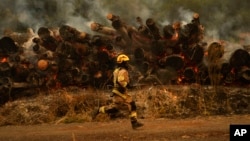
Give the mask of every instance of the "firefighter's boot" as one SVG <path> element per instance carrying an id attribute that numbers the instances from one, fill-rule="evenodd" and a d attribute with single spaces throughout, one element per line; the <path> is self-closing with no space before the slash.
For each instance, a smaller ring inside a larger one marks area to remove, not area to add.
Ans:
<path id="1" fill-rule="evenodd" d="M 143 126 L 145 124 L 138 122 L 136 118 L 131 118 L 131 124 L 133 129 L 136 129 Z"/>

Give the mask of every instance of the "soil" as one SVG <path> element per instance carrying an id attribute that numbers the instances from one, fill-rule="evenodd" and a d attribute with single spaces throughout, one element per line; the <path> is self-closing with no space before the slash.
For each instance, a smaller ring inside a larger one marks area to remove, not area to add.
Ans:
<path id="1" fill-rule="evenodd" d="M 250 114 L 246 115 L 211 116 L 203 117 L 198 117 L 182 119 L 169 119 L 165 118 L 153 119 L 138 119 L 145 124 L 142 128 L 134 130 L 131 128 L 130 123 L 128 119 L 117 119 L 109 121 L 103 122 L 86 122 L 82 123 L 60 124 L 44 124 L 24 126 L 4 126 L 0 127 L 0 141 L 68 141 L 121 141 L 119 140 L 128 141 L 135 141 L 139 140 L 148 141 L 167 141 L 171 140 L 178 141 L 223 141 L 228 141 L 230 136 L 229 131 L 230 124 L 250 124 Z"/>

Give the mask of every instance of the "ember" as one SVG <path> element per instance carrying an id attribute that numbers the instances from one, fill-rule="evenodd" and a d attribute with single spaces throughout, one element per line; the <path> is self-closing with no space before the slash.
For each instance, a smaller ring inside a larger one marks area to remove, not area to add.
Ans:
<path id="1" fill-rule="evenodd" d="M 7 57 L 4 57 L 0 59 L 0 63 L 8 62 L 7 61 Z"/>

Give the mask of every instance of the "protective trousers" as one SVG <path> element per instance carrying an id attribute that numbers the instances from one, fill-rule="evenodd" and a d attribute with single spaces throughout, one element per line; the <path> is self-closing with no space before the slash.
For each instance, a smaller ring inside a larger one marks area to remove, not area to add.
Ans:
<path id="1" fill-rule="evenodd" d="M 110 105 L 100 107 L 99 112 L 102 113 L 112 113 L 117 110 L 122 109 L 123 106 L 126 105 L 130 113 L 130 117 L 132 123 L 132 121 L 137 121 L 137 117 L 136 106 L 135 102 L 133 101 L 131 95 L 127 94 L 123 94 L 124 97 L 122 97 L 116 94 L 114 94 L 112 102 Z"/>

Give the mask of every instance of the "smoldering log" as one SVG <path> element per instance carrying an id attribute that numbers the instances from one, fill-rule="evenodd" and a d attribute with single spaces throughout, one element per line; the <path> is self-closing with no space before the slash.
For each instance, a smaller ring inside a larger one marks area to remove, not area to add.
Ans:
<path id="1" fill-rule="evenodd" d="M 51 51 L 55 51 L 58 45 L 58 43 L 56 39 L 53 37 L 51 36 L 47 38 L 42 40 L 42 41 L 41 45 L 45 47 L 46 49 Z"/>
<path id="2" fill-rule="evenodd" d="M 14 55 L 12 55 L 9 57 L 11 61 L 16 62 L 27 62 L 27 61 L 24 55 L 18 54 Z"/>
<path id="3" fill-rule="evenodd" d="M 39 31 L 37 32 L 39 37 L 42 39 L 45 39 L 50 37 L 52 33 L 53 32 L 49 30 L 49 29 L 45 27 L 41 27 L 37 30 Z"/>
<path id="4" fill-rule="evenodd" d="M 37 62 L 36 66 L 38 70 L 42 71 L 46 71 L 48 70 L 51 72 L 49 73 L 54 73 L 58 72 L 58 68 L 59 70 L 58 65 L 58 64 L 55 60 L 43 59 L 39 59 Z"/>
<path id="5" fill-rule="evenodd" d="M 57 79 L 60 83 L 62 86 L 66 86 L 71 85 L 73 84 L 74 78 L 70 72 L 69 71 L 66 71 L 62 72 L 58 72 L 57 75 Z"/>
<path id="6" fill-rule="evenodd" d="M 38 44 L 35 44 L 32 48 L 34 52 L 35 53 L 39 55 L 42 54 L 48 50 L 42 46 Z"/>
<path id="7" fill-rule="evenodd" d="M 166 56 L 167 54 L 166 53 L 167 46 L 166 48 L 166 42 L 164 41 L 158 41 L 160 40 L 152 42 L 151 49 L 150 47 L 150 52 L 156 56 L 161 58 L 162 57 Z M 171 53 L 167 55 L 169 55 L 173 53 Z"/>
<path id="8" fill-rule="evenodd" d="M 98 51 L 96 54 L 97 60 L 99 60 L 100 64 L 104 64 L 103 63 L 105 64 L 108 63 L 110 59 L 109 55 L 107 51 Z"/>
<path id="9" fill-rule="evenodd" d="M 140 72 L 142 75 L 147 76 L 151 74 L 153 70 L 151 69 L 153 68 L 148 61 L 142 61 L 142 62 L 137 64 L 137 68 Z"/>
<path id="10" fill-rule="evenodd" d="M 27 57 L 22 53 L 18 53 L 16 54 L 11 54 L 8 58 L 8 62 L 13 66 L 11 67 L 16 67 L 14 65 L 18 64 L 22 64 L 26 66 L 31 62 L 27 59 Z"/>
<path id="11" fill-rule="evenodd" d="M 75 42 L 73 43 L 72 44 L 72 45 L 74 48 L 77 55 L 82 56 L 87 56 L 91 54 L 91 49 L 89 45 L 88 44 L 78 43 L 80 42 Z"/>
<path id="12" fill-rule="evenodd" d="M 225 62 L 221 64 L 221 69 L 220 73 L 222 74 L 222 78 L 221 78 L 224 84 L 225 83 L 229 84 L 232 83 L 234 81 L 235 77 L 233 77 L 233 71 L 232 73 L 233 68 L 230 64 L 229 62 Z"/>
<path id="13" fill-rule="evenodd" d="M 19 32 L 14 32 L 11 30 L 7 29 L 4 31 L 4 35 L 5 37 L 9 37 L 14 40 L 17 44 L 21 46 L 31 38 L 35 36 L 35 34 L 32 28 L 27 28 L 26 32 L 18 33 Z"/>
<path id="14" fill-rule="evenodd" d="M 127 46 L 127 42 L 121 35 L 117 35 L 116 37 L 115 35 L 114 44 L 123 49 L 125 49 L 129 46 Z"/>
<path id="15" fill-rule="evenodd" d="M 185 25 L 184 26 L 182 30 L 182 35 L 184 35 L 187 40 L 188 45 L 189 44 L 193 44 L 198 43 L 201 41 L 202 41 L 204 34 L 204 27 L 200 24 L 199 15 L 198 13 L 194 13 L 193 18 L 191 22 Z"/>
<path id="16" fill-rule="evenodd" d="M 25 82 L 17 82 L 13 81 L 10 77 L 4 77 L 0 79 L 0 89 L 2 88 L 6 88 L 10 90 L 10 89 L 19 88 L 29 88 L 30 86 L 30 84 Z"/>
<path id="17" fill-rule="evenodd" d="M 137 65 L 142 65 L 142 61 L 143 63 L 144 61 L 149 63 L 150 65 L 151 63 L 155 64 L 155 68 L 158 64 L 157 63 L 159 59 L 159 58 L 146 49 L 145 49 L 141 47 L 137 47 L 139 48 L 135 48 L 133 51 L 133 61 L 136 65 L 139 64 Z"/>
<path id="18" fill-rule="evenodd" d="M 183 73 L 184 77 L 185 80 L 191 82 L 195 79 L 195 74 L 196 76 L 195 71 L 193 67 L 188 67 L 186 68 L 185 68 Z"/>
<path id="19" fill-rule="evenodd" d="M 98 65 L 98 69 L 96 70 L 106 71 L 114 68 L 115 64 L 115 59 L 113 55 L 112 57 L 112 53 L 111 55 L 107 50 L 102 51 L 104 50 L 102 50 L 98 51 L 95 55 L 96 56 L 95 59 Z"/>
<path id="20" fill-rule="evenodd" d="M 99 23 L 94 22 L 92 23 L 91 23 L 90 27 L 92 31 L 98 32 L 106 35 L 113 35 L 113 36 L 117 34 L 116 30 L 112 28 L 105 26 Z"/>
<path id="21" fill-rule="evenodd" d="M 62 25 L 59 29 L 59 33 L 61 38 L 65 41 L 72 42 L 79 42 L 86 43 L 90 40 L 91 36 L 87 33 L 85 32 L 81 32 L 75 28 L 68 25 Z"/>
<path id="22" fill-rule="evenodd" d="M 240 78 L 241 80 L 242 78 L 243 82 L 249 83 L 250 81 L 250 68 L 246 67 L 244 68 L 239 72 Z"/>
<path id="23" fill-rule="evenodd" d="M 49 67 L 49 63 L 48 60 L 47 60 L 42 59 L 38 61 L 37 64 L 38 69 L 43 71 L 47 69 Z"/>
<path id="24" fill-rule="evenodd" d="M 12 71 L 11 69 L 12 73 L 12 80 L 15 82 L 26 82 L 26 78 L 27 78 L 30 72 L 30 70 L 28 64 L 21 63 L 17 63 L 19 64 L 14 64 L 16 65 L 12 66 Z"/>
<path id="25" fill-rule="evenodd" d="M 45 78 L 44 79 L 45 75 L 44 77 L 45 74 L 41 74 L 39 71 L 31 70 L 29 74 L 26 79 L 26 82 L 30 84 L 31 87 L 40 87 L 44 84 Z"/>
<path id="26" fill-rule="evenodd" d="M 7 76 L 11 76 L 11 70 L 12 68 L 9 62 L 1 62 L 0 65 L 0 73 L 1 71 L 0 76 L 4 77 Z"/>
<path id="27" fill-rule="evenodd" d="M 62 71 L 57 73 L 57 79 L 61 84 L 61 85 L 65 86 L 70 85 L 78 85 L 87 84 L 85 83 L 89 81 L 89 75 L 84 72 L 77 67 L 73 67 L 69 69 L 70 70 Z"/>
<path id="28" fill-rule="evenodd" d="M 152 38 L 146 37 L 143 35 L 139 33 L 134 32 L 131 36 L 133 46 L 136 48 L 137 47 L 141 47 L 147 50 L 149 50 L 151 48 L 152 44 Z"/>
<path id="29" fill-rule="evenodd" d="M 229 60 L 230 65 L 236 69 L 238 70 L 242 69 L 240 68 L 244 66 L 250 67 L 250 56 L 248 52 L 246 50 L 242 49 L 238 49 L 234 51 Z"/>
<path id="30" fill-rule="evenodd" d="M 28 83 L 24 82 L 14 82 L 12 86 L 12 88 L 29 88 L 32 86 Z"/>
<path id="31" fill-rule="evenodd" d="M 109 51 L 112 51 L 114 48 L 113 44 L 109 43 L 106 45 L 106 49 Z"/>
<path id="32" fill-rule="evenodd" d="M 139 27 L 137 29 L 141 36 L 142 35 L 146 37 L 151 38 L 152 38 L 152 36 L 150 32 L 150 29 L 145 25 L 144 25 L 142 20 L 141 17 L 136 17 L 136 20 L 139 25 Z"/>
<path id="33" fill-rule="evenodd" d="M 86 74 L 88 73 L 82 71 L 78 68 L 72 68 L 71 72 L 73 77 L 73 83 L 76 85 L 88 85 L 89 81 L 90 81 L 89 76 L 90 78 L 89 74 Z"/>
<path id="34" fill-rule="evenodd" d="M 72 27 L 67 25 L 62 25 L 59 30 L 60 36 L 61 36 L 63 40 L 68 41 L 74 41 L 80 33 L 79 31 Z"/>
<path id="35" fill-rule="evenodd" d="M 148 28 L 149 28 L 151 33 L 155 40 L 157 40 L 161 39 L 161 37 L 159 29 L 156 24 L 154 20 L 152 18 L 148 18 L 146 21 L 146 24 Z"/>
<path id="36" fill-rule="evenodd" d="M 120 17 L 116 15 L 109 13 L 108 13 L 106 17 L 108 20 L 112 21 L 112 26 L 117 30 L 121 29 L 120 28 L 124 27 L 124 25 L 123 21 L 121 21 Z"/>
<path id="37" fill-rule="evenodd" d="M 67 71 L 71 69 L 73 65 L 74 67 L 75 65 L 75 60 L 68 58 L 66 59 L 60 59 L 60 61 L 58 63 L 59 70 L 63 72 L 63 71 Z"/>
<path id="38" fill-rule="evenodd" d="M 231 66 L 229 62 L 223 62 L 221 65 L 221 73 L 226 75 L 227 74 L 232 71 L 233 67 Z"/>
<path id="39" fill-rule="evenodd" d="M 7 93 L 10 99 L 10 91 L 12 88 L 12 82 L 11 78 L 7 77 L 4 77 L 0 78 L 0 91 L 1 89 L 0 94 L 3 92 L 3 94 L 5 94 L 6 95 Z"/>
<path id="40" fill-rule="evenodd" d="M 2 87 L 6 88 L 10 90 L 10 89 L 19 88 L 30 88 L 31 85 L 27 82 L 21 81 L 23 82 L 18 82 L 14 80 L 9 77 L 4 77 L 0 79 L 0 87 Z"/>
<path id="41" fill-rule="evenodd" d="M 184 60 L 182 56 L 180 55 L 171 55 L 166 57 L 165 57 L 159 60 L 159 63 L 166 67 L 170 67 L 176 70 L 179 70 L 183 68 L 184 66 Z"/>
<path id="42" fill-rule="evenodd" d="M 190 64 L 194 65 L 198 65 L 202 63 L 204 56 L 204 50 L 203 46 L 200 46 L 199 44 L 195 44 L 197 45 L 188 48 L 184 50 L 182 50 L 182 52 L 184 55 L 185 59 L 187 59 L 187 62 Z"/>
<path id="43" fill-rule="evenodd" d="M 131 40 L 129 36 L 128 30 L 128 26 L 121 20 L 119 16 L 109 13 L 108 15 L 107 13 L 107 19 L 111 21 L 112 22 L 112 26 L 122 37 L 126 42 L 126 45 L 130 45 L 131 44 Z"/>
<path id="44" fill-rule="evenodd" d="M 53 38 L 53 32 L 48 28 L 44 27 L 40 27 L 38 30 L 38 33 L 40 40 L 34 40 L 33 38 L 33 42 L 37 42 L 35 43 L 40 44 L 48 50 L 53 51 L 55 51 L 58 45 L 58 42 L 54 36 Z"/>
<path id="45" fill-rule="evenodd" d="M 67 59 L 72 59 L 77 62 L 80 66 L 83 60 L 84 62 L 83 58 L 89 55 L 90 55 L 91 51 L 89 44 L 85 43 L 77 42 L 73 42 L 63 41 L 62 43 L 61 41 L 55 53 L 58 59 L 59 57 L 61 61 L 62 60 L 69 58 Z"/>
<path id="46" fill-rule="evenodd" d="M 48 50 L 43 53 L 39 54 L 38 58 L 40 59 L 44 58 L 45 59 L 50 59 L 50 60 L 55 58 L 54 54 L 55 53 L 49 50 Z"/>
<path id="47" fill-rule="evenodd" d="M 136 22 L 139 23 L 139 27 L 135 28 L 137 27 L 131 26 L 127 26 L 128 34 L 131 39 L 133 43 L 133 46 L 148 48 L 151 48 L 149 47 L 151 43 L 150 43 L 153 38 L 153 37 L 150 32 L 149 28 L 145 25 L 143 23 L 142 19 L 140 17 L 136 17 Z"/>
<path id="48" fill-rule="evenodd" d="M 111 45 L 113 41 L 112 40 L 111 38 L 105 36 L 97 35 L 93 35 L 90 41 L 91 45 L 99 47 L 108 46 L 106 45 Z"/>
<path id="49" fill-rule="evenodd" d="M 140 48 L 136 48 L 134 51 L 135 62 L 136 61 L 141 61 L 145 59 L 145 55 L 144 51 L 145 53 L 144 49 Z"/>
<path id="50" fill-rule="evenodd" d="M 0 40 L 0 55 L 6 55 L 16 53 L 18 52 L 19 48 L 15 43 L 13 39 L 9 37 L 2 37 Z"/>
<path id="51" fill-rule="evenodd" d="M 175 31 L 172 25 L 165 25 L 163 28 L 163 34 L 166 39 L 171 39 L 175 32 Z"/>
<path id="52" fill-rule="evenodd" d="M 59 57 L 63 59 L 64 58 L 68 58 L 77 57 L 76 49 L 74 48 L 72 43 L 65 41 L 66 42 L 61 42 L 58 47 L 56 51 L 55 52 L 58 56 Z"/>

